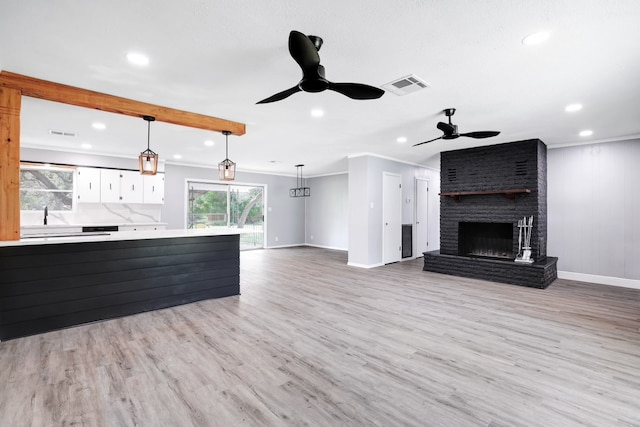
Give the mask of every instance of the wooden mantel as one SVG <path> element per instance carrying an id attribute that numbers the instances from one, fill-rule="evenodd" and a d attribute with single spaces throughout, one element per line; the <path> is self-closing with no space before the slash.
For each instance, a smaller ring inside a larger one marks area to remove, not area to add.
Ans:
<path id="1" fill-rule="evenodd" d="M 132 116 L 141 118 L 146 115 L 154 116 L 156 120 L 168 123 L 218 132 L 229 131 L 235 135 L 244 135 L 246 130 L 245 124 L 218 118 L 137 101 L 43 80 L 1 70 L 0 75 L 0 241 L 20 239 L 19 177 L 20 145 L 20 121 L 21 97 L 26 96 L 114 113 Z"/>
<path id="2" fill-rule="evenodd" d="M 445 192 L 439 193 L 440 196 L 449 197 L 453 198 L 457 203 L 459 201 L 461 196 L 486 195 L 491 195 L 500 194 L 512 200 L 515 200 L 515 195 L 520 194 L 531 193 L 531 189 L 506 189 L 502 190 L 475 191 L 455 192 Z"/>

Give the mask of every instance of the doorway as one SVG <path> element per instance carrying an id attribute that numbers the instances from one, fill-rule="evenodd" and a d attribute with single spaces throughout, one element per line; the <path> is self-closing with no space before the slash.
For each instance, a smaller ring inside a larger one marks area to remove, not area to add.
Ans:
<path id="1" fill-rule="evenodd" d="M 429 181 L 425 179 L 416 178 L 415 194 L 416 214 L 416 256 L 420 257 L 424 252 L 428 251 L 428 201 Z"/>
<path id="2" fill-rule="evenodd" d="M 186 224 L 188 229 L 231 229 L 240 233 L 240 250 L 264 248 L 265 232 L 264 215 L 264 194 L 266 189 L 262 186 L 237 184 L 227 184 L 196 181 L 187 181 L 187 193 L 188 203 Z"/>
<path id="3" fill-rule="evenodd" d="M 402 212 L 402 199 L 401 176 L 396 174 L 383 172 L 383 207 L 382 211 L 383 217 L 383 263 L 387 264 L 400 261 L 402 256 L 402 226 L 401 222 Z"/>

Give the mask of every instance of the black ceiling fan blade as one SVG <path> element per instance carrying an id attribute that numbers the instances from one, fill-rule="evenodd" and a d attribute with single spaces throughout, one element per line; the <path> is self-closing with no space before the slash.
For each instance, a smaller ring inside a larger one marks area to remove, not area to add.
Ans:
<path id="1" fill-rule="evenodd" d="M 437 124 L 437 128 L 442 131 L 445 135 L 450 135 L 454 134 L 456 130 L 455 125 L 443 122 L 438 122 Z"/>
<path id="2" fill-rule="evenodd" d="M 321 61 L 317 50 L 313 42 L 305 34 L 294 30 L 290 32 L 289 41 L 289 50 L 292 57 L 299 65 L 302 68 L 303 72 L 309 70 L 315 70 Z"/>
<path id="3" fill-rule="evenodd" d="M 369 85 L 357 83 L 335 83 L 329 82 L 328 89 L 335 91 L 353 99 L 364 100 L 381 98 L 380 97 L 385 93 L 384 90 Z"/>
<path id="4" fill-rule="evenodd" d="M 278 93 L 260 101 L 255 104 L 259 104 L 270 103 L 272 102 L 279 101 L 288 97 L 295 93 L 300 92 L 301 90 L 298 86 L 294 86 L 294 87 Z"/>
<path id="5" fill-rule="evenodd" d="M 493 137 L 498 135 L 501 133 L 498 131 L 475 131 L 477 132 L 472 132 L 464 133 L 460 134 L 460 136 L 469 137 L 479 139 Z"/>
<path id="6" fill-rule="evenodd" d="M 415 144 L 412 146 L 414 147 L 428 143 L 438 140 L 443 138 L 443 136 L 436 138 L 423 142 Z"/>

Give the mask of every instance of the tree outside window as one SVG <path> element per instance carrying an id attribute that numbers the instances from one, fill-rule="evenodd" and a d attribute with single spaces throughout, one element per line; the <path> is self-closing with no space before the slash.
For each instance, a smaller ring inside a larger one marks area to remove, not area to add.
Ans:
<path id="1" fill-rule="evenodd" d="M 46 206 L 51 211 L 71 211 L 73 207 L 73 194 L 74 172 L 72 169 L 54 169 L 34 167 L 28 167 L 22 166 L 20 172 L 20 209 L 28 211 L 35 210 L 41 210 Z"/>

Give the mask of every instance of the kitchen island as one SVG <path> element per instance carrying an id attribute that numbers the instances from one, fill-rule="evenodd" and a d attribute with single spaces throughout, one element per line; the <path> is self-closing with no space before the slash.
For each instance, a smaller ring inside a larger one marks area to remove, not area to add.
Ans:
<path id="1" fill-rule="evenodd" d="M 232 232 L 189 230 L 165 230 L 104 233 L 80 233 L 63 237 L 44 237 L 0 242 L 0 341 L 59 329 L 85 323 L 124 316 L 212 298 L 239 295 L 239 234 Z"/>

